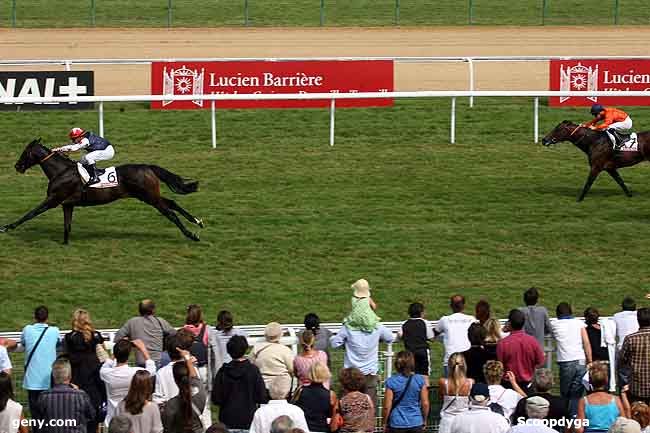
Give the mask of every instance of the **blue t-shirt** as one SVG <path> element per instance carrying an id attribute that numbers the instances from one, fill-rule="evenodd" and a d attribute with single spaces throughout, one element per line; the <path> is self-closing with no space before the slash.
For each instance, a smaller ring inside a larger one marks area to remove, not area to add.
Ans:
<path id="1" fill-rule="evenodd" d="M 409 428 L 418 427 L 424 425 L 424 420 L 422 416 L 420 401 L 420 394 L 422 389 L 425 385 L 424 376 L 415 374 L 411 381 L 405 395 L 396 407 L 393 408 L 388 423 L 390 427 L 397 428 Z M 393 402 L 400 398 L 408 381 L 408 377 L 398 373 L 386 380 L 385 384 L 387 388 L 393 390 Z"/>
<path id="2" fill-rule="evenodd" d="M 21 339 L 21 343 L 25 349 L 25 362 L 26 362 L 36 343 L 46 327 L 48 328 L 32 357 L 27 370 L 24 375 L 23 387 L 28 390 L 46 390 L 50 388 L 52 363 L 56 360 L 56 349 L 59 342 L 59 329 L 44 323 L 37 323 L 25 326 L 22 332 Z"/>

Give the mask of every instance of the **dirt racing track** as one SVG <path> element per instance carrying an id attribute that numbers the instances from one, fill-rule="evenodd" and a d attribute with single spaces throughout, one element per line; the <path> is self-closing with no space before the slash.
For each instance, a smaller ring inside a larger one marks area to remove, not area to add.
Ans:
<path id="1" fill-rule="evenodd" d="M 352 28 L 300 29 L 142 29 L 34 30 L 13 29 L 0 31 L 0 59 L 72 59 L 115 58 L 146 59 L 151 58 L 268 57 L 406 56 L 508 56 L 647 55 L 647 42 L 650 38 L 650 27 L 604 27 L 598 28 L 562 27 L 466 27 L 462 28 L 357 29 Z M 476 65 L 476 88 L 480 90 L 546 90 L 548 86 L 548 67 L 546 62 L 487 62 Z M 397 63 L 395 69 L 395 90 L 466 90 L 468 86 L 468 66 L 463 63 Z M 149 68 L 141 65 L 92 66 L 95 71 L 95 90 L 98 95 L 149 94 Z M 4 70 L 57 69 L 61 66 L 36 67 L 13 66 Z"/>

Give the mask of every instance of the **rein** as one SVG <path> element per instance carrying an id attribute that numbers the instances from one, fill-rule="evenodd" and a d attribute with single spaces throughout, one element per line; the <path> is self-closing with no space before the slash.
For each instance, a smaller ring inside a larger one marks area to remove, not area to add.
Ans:
<path id="1" fill-rule="evenodd" d="M 39 162 L 39 164 L 41 164 L 49 159 L 57 153 L 52 151 L 42 159 Z"/>
<path id="2" fill-rule="evenodd" d="M 569 136 L 573 136 L 576 131 L 582 127 L 582 125 L 578 125 L 569 135 Z M 576 142 L 574 144 L 576 145 L 586 137 L 586 134 L 583 134 L 582 137 L 578 138 Z"/>

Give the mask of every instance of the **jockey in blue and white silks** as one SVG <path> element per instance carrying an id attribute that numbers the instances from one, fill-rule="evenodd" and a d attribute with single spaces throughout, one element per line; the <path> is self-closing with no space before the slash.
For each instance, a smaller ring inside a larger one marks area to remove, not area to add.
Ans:
<path id="1" fill-rule="evenodd" d="M 87 186 L 100 182 L 97 174 L 95 165 L 97 161 L 108 160 L 112 159 L 115 153 L 112 145 L 108 140 L 89 131 L 85 131 L 81 128 L 76 127 L 71 129 L 69 136 L 73 143 L 72 144 L 52 149 L 52 151 L 59 152 L 70 152 L 85 149 L 88 153 L 79 160 L 88 170 L 90 177 Z"/>

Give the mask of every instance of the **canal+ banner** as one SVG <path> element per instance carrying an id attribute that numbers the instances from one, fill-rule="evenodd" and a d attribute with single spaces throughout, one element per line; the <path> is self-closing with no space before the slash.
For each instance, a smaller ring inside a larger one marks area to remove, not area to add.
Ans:
<path id="1" fill-rule="evenodd" d="M 550 90 L 569 91 L 648 91 L 648 97 L 552 97 L 549 101 L 550 106 L 558 107 L 563 106 L 589 106 L 596 102 L 606 105 L 622 105 L 633 106 L 650 105 L 650 60 L 636 59 L 582 59 L 578 60 L 550 60 Z"/>
<path id="2" fill-rule="evenodd" d="M 324 93 L 390 92 L 394 90 L 394 72 L 392 60 L 343 60 L 341 61 L 234 61 L 212 62 L 153 62 L 151 69 L 151 95 L 259 94 Z M 242 100 L 238 101 L 217 101 L 216 108 L 298 108 L 329 107 L 330 100 Z M 155 109 L 198 109 L 211 107 L 210 101 L 195 100 L 183 101 L 174 101 L 170 100 L 152 102 L 151 107 Z M 336 107 L 364 107 L 393 106 L 393 98 L 378 98 L 376 99 L 346 99 L 336 101 Z"/>

